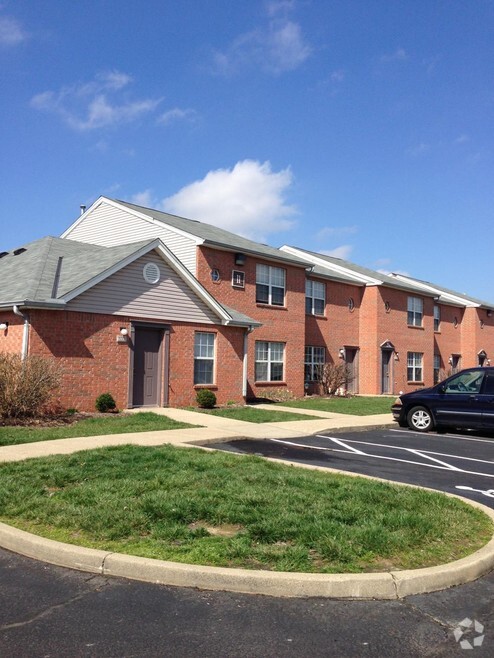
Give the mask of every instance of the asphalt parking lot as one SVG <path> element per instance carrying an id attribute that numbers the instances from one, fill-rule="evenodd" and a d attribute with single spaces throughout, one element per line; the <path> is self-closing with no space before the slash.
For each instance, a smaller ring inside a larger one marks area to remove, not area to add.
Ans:
<path id="1" fill-rule="evenodd" d="M 469 432 L 440 434 L 434 433 L 424 434 L 400 428 L 383 428 L 370 430 L 327 432 L 295 439 L 237 440 L 211 446 L 219 449 L 248 454 L 257 454 L 267 457 L 373 476 L 389 480 L 419 485 L 463 496 L 494 508 L 494 436 L 486 436 Z"/>

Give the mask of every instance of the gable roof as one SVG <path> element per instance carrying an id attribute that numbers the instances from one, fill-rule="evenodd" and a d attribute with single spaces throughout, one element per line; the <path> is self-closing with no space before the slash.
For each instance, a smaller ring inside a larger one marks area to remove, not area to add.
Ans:
<path id="1" fill-rule="evenodd" d="M 29 308 L 42 307 L 60 309 L 68 302 L 150 251 L 156 250 L 167 263 L 206 304 L 216 315 L 223 325 L 231 324 L 242 326 L 260 326 L 259 322 L 221 304 L 209 293 L 168 249 L 159 238 L 130 244 L 107 247 L 74 241 L 63 238 L 45 237 L 6 254 L 0 260 L 0 307 L 9 308 L 15 305 Z"/>
<path id="2" fill-rule="evenodd" d="M 388 275 L 363 267 L 342 259 L 309 251 L 296 247 L 285 245 L 280 250 L 285 250 L 315 264 L 312 273 L 317 276 L 343 282 L 349 284 L 364 286 L 382 285 L 403 290 L 409 292 L 419 293 L 417 286 L 392 276 Z M 435 296 L 434 292 L 423 289 L 420 292 L 425 295 Z"/>
<path id="3" fill-rule="evenodd" d="M 409 282 L 421 289 L 433 291 L 437 296 L 440 303 L 459 306 L 476 307 L 486 308 L 490 310 L 494 309 L 494 304 L 484 301 L 478 299 L 457 291 L 452 290 L 436 284 L 398 273 L 393 273 L 392 276 L 400 280 Z"/>
<path id="4" fill-rule="evenodd" d="M 185 218 L 124 201 L 101 196 L 67 230 L 63 233 L 61 237 L 70 237 L 70 232 L 94 209 L 104 202 L 121 208 L 145 220 L 164 225 L 170 229 L 194 239 L 196 243 L 217 248 L 224 250 L 235 251 L 259 256 L 269 260 L 274 260 L 305 268 L 307 264 L 304 260 L 269 245 L 254 241 L 213 225 L 198 221 Z"/>

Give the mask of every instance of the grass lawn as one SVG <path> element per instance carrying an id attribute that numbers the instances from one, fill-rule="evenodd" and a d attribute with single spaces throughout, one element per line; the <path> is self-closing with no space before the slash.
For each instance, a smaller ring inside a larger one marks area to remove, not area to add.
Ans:
<path id="1" fill-rule="evenodd" d="M 365 397 L 361 396 L 349 397 L 334 397 L 328 398 L 313 396 L 309 396 L 300 399 L 279 403 L 282 406 L 308 409 L 316 411 L 324 411 L 362 416 L 367 415 L 389 413 L 391 418 L 391 408 L 394 398 L 386 397 Z"/>
<path id="2" fill-rule="evenodd" d="M 479 548 L 489 540 L 494 528 L 488 516 L 458 500 L 434 493 L 369 480 L 290 467 L 258 458 L 166 446 L 149 448 L 127 445 L 0 465 L 0 520 L 46 537 L 105 550 L 189 563 L 286 571 L 325 572 L 355 572 L 422 567 L 457 559 Z"/>
<path id="3" fill-rule="evenodd" d="M 98 416 L 76 421 L 72 423 L 53 427 L 25 426 L 0 426 L 0 446 L 12 445 L 26 443 L 56 439 L 99 435 L 174 429 L 178 429 L 193 426 L 188 424 L 175 421 L 167 417 L 149 412 L 141 412 L 134 414 L 111 414 L 103 416 Z"/>
<path id="4" fill-rule="evenodd" d="M 316 415 L 299 414 L 295 412 L 287 412 L 274 408 L 271 410 L 258 409 L 250 407 L 227 407 L 225 408 L 212 409 L 192 408 L 191 410 L 232 419 L 255 423 L 261 423 L 321 419 L 321 417 Z"/>

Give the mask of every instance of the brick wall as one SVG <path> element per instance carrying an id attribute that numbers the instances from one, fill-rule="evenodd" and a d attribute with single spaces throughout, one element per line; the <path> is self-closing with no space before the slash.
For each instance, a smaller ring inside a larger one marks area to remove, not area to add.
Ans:
<path id="1" fill-rule="evenodd" d="M 31 311 L 30 348 L 28 353 L 49 357 L 57 357 L 62 377 L 62 385 L 57 395 L 59 403 L 63 408 L 74 407 L 82 411 L 93 411 L 96 397 L 107 390 L 115 399 L 119 409 L 128 407 L 129 370 L 131 342 L 116 343 L 121 327 L 127 328 L 130 334 L 131 318 L 87 313 L 46 311 Z M 230 401 L 243 402 L 242 391 L 243 344 L 244 328 L 228 327 L 182 323 L 172 323 L 170 334 L 169 369 L 169 406 L 195 405 L 198 386 L 194 388 L 194 331 L 213 332 L 216 336 L 216 385 L 206 387 L 214 390 L 220 405 Z"/>
<path id="2" fill-rule="evenodd" d="M 304 393 L 305 300 L 305 269 L 266 260 L 247 254 L 244 266 L 235 266 L 233 253 L 203 247 L 199 247 L 197 255 L 197 277 L 207 290 L 219 301 L 237 310 L 262 323 L 262 327 L 256 329 L 249 335 L 248 360 L 248 397 L 263 397 L 278 389 L 285 389 L 298 396 Z M 254 380 L 255 341 L 272 341 L 285 343 L 284 382 L 262 383 Z M 256 303 L 256 263 L 284 268 L 286 272 L 286 294 L 284 307 L 279 307 Z M 232 270 L 239 270 L 245 272 L 245 289 L 234 288 L 231 283 Z M 220 274 L 220 281 L 216 283 L 211 280 L 211 269 L 217 269 Z"/>
<path id="3" fill-rule="evenodd" d="M 23 331 L 24 322 L 22 318 L 16 315 L 12 312 L 0 312 L 0 323 L 8 323 L 8 326 L 6 330 L 0 332 L 0 353 L 9 353 L 20 354 L 22 349 Z"/>

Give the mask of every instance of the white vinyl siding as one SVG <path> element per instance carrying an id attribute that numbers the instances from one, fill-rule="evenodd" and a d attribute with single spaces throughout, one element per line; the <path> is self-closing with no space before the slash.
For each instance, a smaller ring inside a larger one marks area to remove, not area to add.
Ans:
<path id="1" fill-rule="evenodd" d="M 155 251 L 147 254 L 69 302 L 67 306 L 68 310 L 117 315 L 129 315 L 143 318 L 205 323 L 209 324 L 218 323 L 218 318 L 210 309 L 160 257 Z M 155 284 L 146 283 L 143 274 L 144 266 L 150 263 L 157 265 L 160 271 L 160 280 Z"/>
<path id="2" fill-rule="evenodd" d="M 190 271 L 195 275 L 196 269 L 196 242 L 192 239 L 185 236 L 162 225 L 146 221 L 121 208 L 103 202 L 69 232 L 65 235 L 67 239 L 105 246 L 112 246 L 139 242 L 147 239 L 160 238 L 164 243 L 184 265 Z"/>
<path id="3" fill-rule="evenodd" d="M 283 381 L 284 361 L 284 343 L 278 342 L 256 341 L 255 348 L 255 380 L 260 382 Z"/>

